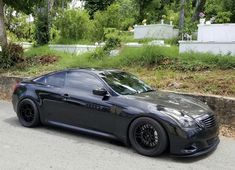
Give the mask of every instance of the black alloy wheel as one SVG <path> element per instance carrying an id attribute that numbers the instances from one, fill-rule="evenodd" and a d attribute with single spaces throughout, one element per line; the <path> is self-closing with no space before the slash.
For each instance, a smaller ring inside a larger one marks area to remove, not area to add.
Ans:
<path id="1" fill-rule="evenodd" d="M 32 100 L 28 99 L 23 99 L 19 104 L 18 108 L 18 112 L 17 114 L 21 124 L 26 127 L 33 127 L 39 125 L 40 121 L 39 117 L 39 113 L 35 103 Z"/>
<path id="2" fill-rule="evenodd" d="M 150 118 L 146 117 L 142 117 L 135 120 L 131 125 L 129 131 L 129 139 L 132 146 L 137 152 L 143 155 L 150 156 L 155 156 L 159 155 L 165 151 L 168 143 L 166 133 L 162 126 L 156 121 Z"/>

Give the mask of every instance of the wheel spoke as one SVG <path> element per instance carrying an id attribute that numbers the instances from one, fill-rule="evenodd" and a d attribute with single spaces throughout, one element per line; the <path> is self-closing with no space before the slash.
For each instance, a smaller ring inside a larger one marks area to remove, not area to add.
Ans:
<path id="1" fill-rule="evenodd" d="M 158 143 L 158 134 L 156 130 L 153 125 L 152 125 L 148 123 L 144 123 L 146 124 L 142 124 L 137 127 L 135 132 L 135 136 L 136 140 L 139 144 L 140 145 L 145 148 L 151 148 L 155 147 Z"/>
<path id="2" fill-rule="evenodd" d="M 34 120 L 34 111 L 31 105 L 29 104 L 23 104 L 20 109 L 20 113 L 21 117 L 25 122 L 30 123 Z"/>

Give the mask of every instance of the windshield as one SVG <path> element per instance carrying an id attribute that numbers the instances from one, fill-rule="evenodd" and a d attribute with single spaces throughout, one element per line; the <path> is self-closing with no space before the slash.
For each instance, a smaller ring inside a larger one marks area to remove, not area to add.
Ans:
<path id="1" fill-rule="evenodd" d="M 115 91 L 120 94 L 124 95 L 128 95 L 132 94 L 148 92 L 153 90 L 151 87 L 133 75 L 129 74 L 125 72 L 111 71 L 107 72 L 100 73 L 101 78 Z"/>

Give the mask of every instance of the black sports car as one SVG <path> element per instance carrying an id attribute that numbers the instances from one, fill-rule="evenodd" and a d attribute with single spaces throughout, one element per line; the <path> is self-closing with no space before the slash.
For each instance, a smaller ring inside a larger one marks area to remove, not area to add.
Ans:
<path id="1" fill-rule="evenodd" d="M 122 141 L 127 145 L 131 145 L 138 153 L 149 156 L 157 156 L 167 150 L 173 155 L 186 157 L 202 155 L 215 149 L 219 143 L 218 132 L 218 124 L 212 110 L 204 103 L 189 97 L 185 97 L 178 94 L 156 91 L 133 75 L 122 71 L 116 70 L 86 69 L 73 69 L 55 72 L 32 79 L 24 81 L 16 85 L 14 91 L 12 99 L 13 105 L 21 124 L 26 127 L 34 127 L 41 123 L 47 125 L 54 125 L 85 132 L 112 138 Z"/>

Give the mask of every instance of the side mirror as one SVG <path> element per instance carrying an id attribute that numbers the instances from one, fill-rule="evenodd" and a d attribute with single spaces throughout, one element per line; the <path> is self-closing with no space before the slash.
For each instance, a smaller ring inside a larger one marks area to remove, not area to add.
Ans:
<path id="1" fill-rule="evenodd" d="M 97 89 L 93 90 L 93 94 L 96 95 L 100 96 L 104 96 L 108 94 L 107 90 L 106 90 L 102 88 L 101 89 Z"/>

